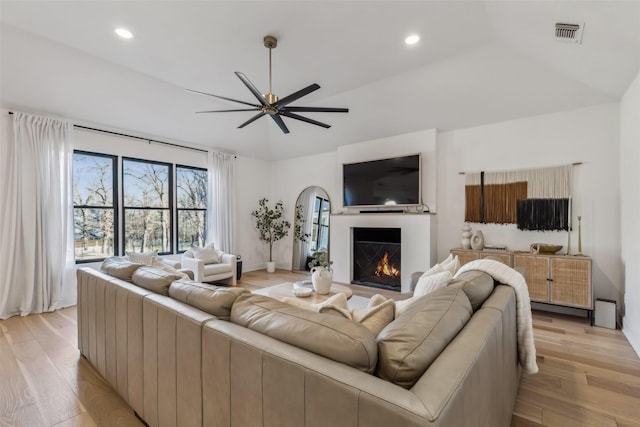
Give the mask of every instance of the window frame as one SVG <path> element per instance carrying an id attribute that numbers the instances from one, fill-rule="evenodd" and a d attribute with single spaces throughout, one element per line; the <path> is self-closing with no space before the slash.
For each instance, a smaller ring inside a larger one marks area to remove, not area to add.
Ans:
<path id="1" fill-rule="evenodd" d="M 158 255 L 168 255 L 176 253 L 174 249 L 175 242 L 174 223 L 174 194 L 175 190 L 173 177 L 174 173 L 174 164 L 165 162 L 124 156 L 120 156 L 121 162 L 121 174 L 120 172 L 121 191 L 119 195 L 122 199 L 122 220 L 119 225 L 121 226 L 122 244 L 121 253 L 125 254 L 127 250 L 126 247 L 126 213 L 127 209 L 140 210 L 164 210 L 168 211 L 170 222 L 169 233 L 170 237 L 169 242 L 169 251 L 158 251 Z M 166 166 L 168 169 L 167 173 L 168 185 L 168 207 L 164 208 L 154 207 L 127 207 L 125 200 L 124 177 L 125 170 L 124 161 L 130 161 L 135 162 Z"/>
<path id="2" fill-rule="evenodd" d="M 74 220 L 74 260 L 76 264 L 82 264 L 99 262 L 104 261 L 106 257 L 83 259 L 77 259 L 75 253 L 75 209 L 113 209 L 113 256 L 120 252 L 119 239 L 119 212 L 120 212 L 118 200 L 119 196 L 118 185 L 118 155 L 113 155 L 82 150 L 74 149 L 73 155 L 77 154 L 111 159 L 112 165 L 112 205 L 109 207 L 105 206 L 85 205 L 76 205 L 74 200 L 73 202 Z M 72 201 L 74 195 L 72 190 Z"/>
<path id="3" fill-rule="evenodd" d="M 315 238 L 311 240 L 315 243 L 316 251 L 320 251 L 320 238 L 323 234 L 323 230 L 327 236 L 327 247 L 329 238 L 328 234 L 329 230 L 329 224 L 322 224 L 321 220 L 323 211 L 323 206 L 326 206 L 329 210 L 330 204 L 328 199 L 316 195 L 314 202 L 314 214 L 312 218 L 312 230 L 314 224 L 316 227 Z M 318 210 L 316 216 L 315 207 L 318 203 Z M 328 247 L 324 249 L 328 249 Z"/>
<path id="4" fill-rule="evenodd" d="M 174 172 L 175 178 L 175 195 L 176 193 L 175 202 L 175 253 L 180 255 L 189 249 L 180 250 L 180 246 L 179 213 L 181 211 L 193 211 L 197 212 L 201 211 L 205 213 L 204 218 L 205 224 L 204 231 L 205 233 L 204 238 L 206 242 L 206 235 L 209 224 L 207 224 L 207 214 L 209 203 L 209 193 L 208 189 L 209 181 L 208 170 L 205 168 L 198 167 L 179 164 L 175 164 Z M 207 181 L 205 189 L 206 198 L 205 203 L 205 208 L 180 208 L 178 201 L 178 169 L 186 169 L 202 171 L 207 173 Z"/>

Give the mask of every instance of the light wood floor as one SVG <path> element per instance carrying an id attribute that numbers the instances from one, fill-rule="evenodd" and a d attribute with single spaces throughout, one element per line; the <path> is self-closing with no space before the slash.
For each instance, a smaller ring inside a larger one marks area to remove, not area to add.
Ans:
<path id="1" fill-rule="evenodd" d="M 543 312 L 534 312 L 534 330 L 540 372 L 534 376 L 522 375 L 512 426 L 640 426 L 640 361 L 621 332 L 590 326 L 586 319 Z M 0 321 L 0 426 L 143 426 L 129 407 L 101 378 L 77 350 L 76 307 L 71 307 L 54 312 Z M 305 274 L 279 270 L 272 274 L 261 271 L 244 273 L 238 285 L 253 289 L 306 278 Z M 354 294 L 367 297 L 377 293 L 398 297 L 398 293 L 354 286 Z"/>

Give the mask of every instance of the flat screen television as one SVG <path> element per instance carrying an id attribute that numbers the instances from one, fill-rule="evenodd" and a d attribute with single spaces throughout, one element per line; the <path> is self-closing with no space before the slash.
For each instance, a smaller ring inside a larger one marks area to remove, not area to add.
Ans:
<path id="1" fill-rule="evenodd" d="M 354 163 L 343 164 L 343 202 L 345 207 L 370 207 L 413 206 L 421 204 L 421 154 L 415 154 L 400 157 Z"/>

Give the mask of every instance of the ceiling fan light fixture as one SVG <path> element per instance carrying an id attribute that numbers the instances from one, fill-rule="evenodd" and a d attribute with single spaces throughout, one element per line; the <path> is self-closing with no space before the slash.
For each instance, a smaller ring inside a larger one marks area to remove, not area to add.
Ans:
<path id="1" fill-rule="evenodd" d="M 420 36 L 416 34 L 411 34 L 405 38 L 405 43 L 408 45 L 413 45 L 417 44 L 420 40 Z"/>

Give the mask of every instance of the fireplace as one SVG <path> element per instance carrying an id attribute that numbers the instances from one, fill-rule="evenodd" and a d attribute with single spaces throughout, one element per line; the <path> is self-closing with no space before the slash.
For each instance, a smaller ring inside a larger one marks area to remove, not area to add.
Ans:
<path id="1" fill-rule="evenodd" d="M 351 283 L 397 291 L 401 291 L 401 228 L 353 228 L 353 279 Z"/>

